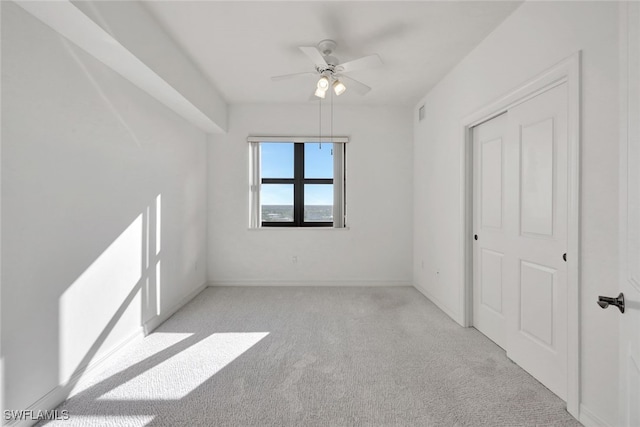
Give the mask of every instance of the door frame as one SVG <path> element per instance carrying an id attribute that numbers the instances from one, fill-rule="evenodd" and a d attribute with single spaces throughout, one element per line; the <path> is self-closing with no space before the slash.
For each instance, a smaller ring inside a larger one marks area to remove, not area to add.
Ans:
<path id="1" fill-rule="evenodd" d="M 636 3 L 620 2 L 619 7 L 620 39 L 620 57 L 619 61 L 620 83 L 620 94 L 619 179 L 620 186 L 619 199 L 619 275 L 618 284 L 628 300 L 626 304 L 632 303 L 633 297 L 629 298 L 628 288 L 639 288 L 640 270 L 631 268 L 634 261 L 630 256 L 628 248 L 631 243 L 630 230 L 630 224 L 629 193 L 638 190 L 633 187 L 633 178 L 630 174 L 628 154 L 633 151 L 634 146 L 637 142 L 632 123 L 640 111 L 640 99 L 636 99 L 632 80 L 635 72 L 640 65 L 640 51 L 636 42 L 640 29 L 640 6 Z M 626 337 L 626 329 L 625 322 L 630 321 L 624 317 L 632 315 L 629 313 L 619 317 L 620 341 L 618 345 L 619 349 L 619 369 L 618 376 L 620 393 L 619 404 L 619 415 L 618 424 L 623 425 L 630 425 L 628 415 L 628 409 L 625 395 L 629 393 L 627 367 L 630 359 L 633 355 Z"/>
<path id="2" fill-rule="evenodd" d="M 580 308 L 580 132 L 581 78 L 580 74 L 581 52 L 578 51 L 495 101 L 483 107 L 462 120 L 461 178 L 462 188 L 461 197 L 462 215 L 461 233 L 462 240 L 461 245 L 464 276 L 464 285 L 460 300 L 463 327 L 473 326 L 473 165 L 472 128 L 505 112 L 509 109 L 563 83 L 567 84 L 568 99 L 567 134 L 568 164 L 568 211 L 567 248 L 567 367 L 567 411 L 579 420 L 580 396 L 580 326 L 579 322 Z"/>

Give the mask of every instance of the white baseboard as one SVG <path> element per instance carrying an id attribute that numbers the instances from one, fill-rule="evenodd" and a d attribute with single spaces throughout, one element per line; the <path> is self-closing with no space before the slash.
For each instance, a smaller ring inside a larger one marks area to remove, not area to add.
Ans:
<path id="1" fill-rule="evenodd" d="M 205 282 L 190 292 L 177 303 L 169 309 L 159 315 L 151 319 L 144 323 L 143 328 L 146 335 L 150 334 L 154 330 L 199 294 L 209 285 Z"/>
<path id="2" fill-rule="evenodd" d="M 213 287 L 221 287 L 225 286 L 232 287 L 248 287 L 252 286 L 261 287 L 271 287 L 282 286 L 289 287 L 293 286 L 308 287 L 408 287 L 413 285 L 410 281 L 402 280 L 369 280 L 365 279 L 363 280 L 222 280 L 209 282 L 208 286 Z"/>
<path id="3" fill-rule="evenodd" d="M 579 421 L 586 427 L 610 427 L 610 425 L 597 416 L 586 407 L 582 404 L 580 404 L 580 410 Z"/>
<path id="4" fill-rule="evenodd" d="M 578 421 L 586 427 L 611 427 L 611 425 L 601 419 L 582 404 L 580 404 L 580 412 Z M 420 285 L 414 284 L 414 287 L 446 314 L 462 326 L 462 322 L 458 315 L 451 310 L 440 300 L 434 296 Z"/>
<path id="5" fill-rule="evenodd" d="M 455 321 L 455 322 L 464 327 L 463 321 L 462 320 L 462 316 L 458 313 L 456 313 L 445 305 L 442 301 L 433 295 L 422 286 L 417 284 L 413 284 L 413 286 L 427 298 L 432 302 L 441 310 Z"/>
<path id="6" fill-rule="evenodd" d="M 81 367 L 69 380 L 66 384 L 60 384 L 46 394 L 26 409 L 26 411 L 32 411 L 37 414 L 40 411 L 51 411 L 61 404 L 69 395 L 73 388 L 82 377 L 88 375 L 107 360 L 114 354 L 124 347 L 140 339 L 144 338 L 144 331 L 142 325 L 131 334 L 113 347 L 101 357 L 94 360 L 84 367 Z M 11 427 L 24 427 L 31 426 L 37 423 L 37 420 L 14 420 L 16 421 L 5 422 L 4 426 Z"/>
<path id="7" fill-rule="evenodd" d="M 77 382 L 83 377 L 89 375 L 109 359 L 114 354 L 126 346 L 144 337 L 149 334 L 186 304 L 194 298 L 207 287 L 207 283 L 203 283 L 184 297 L 176 304 L 164 312 L 146 322 L 134 331 L 127 337 L 114 346 L 107 352 L 99 358 L 94 360 L 74 374 L 66 384 L 60 384 L 46 394 L 26 409 L 26 411 L 32 411 L 37 414 L 40 411 L 51 411 L 60 405 L 64 400 L 68 398 L 69 394 Z M 10 427 L 29 427 L 37 423 L 37 420 L 16 420 L 8 422 L 3 421 L 3 426 Z"/>

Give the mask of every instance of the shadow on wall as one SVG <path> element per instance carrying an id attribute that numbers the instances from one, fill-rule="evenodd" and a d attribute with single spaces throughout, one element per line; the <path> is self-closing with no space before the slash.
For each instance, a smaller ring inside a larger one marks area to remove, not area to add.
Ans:
<path id="1" fill-rule="evenodd" d="M 57 350 L 58 370 L 58 383 L 62 393 L 57 395 L 57 399 L 68 397 L 91 363 L 108 355 L 110 350 L 124 340 L 111 336 L 114 331 L 120 329 L 120 337 L 124 334 L 131 336 L 140 334 L 140 324 L 147 329 L 145 323 L 161 314 L 162 255 L 161 246 L 161 222 L 162 198 L 160 194 L 108 247 L 59 297 L 57 307 L 58 314 L 57 349 L 50 346 L 44 350 L 49 354 Z M 11 378 L 12 367 L 21 360 L 8 357 L 5 361 L 10 384 L 20 384 L 20 378 Z M 36 377 L 41 366 L 32 368 Z M 36 401 L 35 410 L 42 410 Z M 5 323 L 7 330 L 12 327 Z M 8 410 L 17 410 L 8 406 Z"/>
<path id="2" fill-rule="evenodd" d="M 2 210 L 2 360 L 4 364 L 4 409 L 8 410 L 43 409 L 67 396 L 91 364 L 109 355 L 112 350 L 144 330 L 146 323 L 162 314 L 162 307 L 171 306 L 194 276 L 193 263 L 199 258 L 199 241 L 176 234 L 198 237 L 199 220 L 191 211 L 201 203 L 191 195 L 200 188 L 192 182 L 202 174 L 192 159 L 200 150 L 198 143 L 201 134 L 61 37 L 52 37 L 50 30 L 10 3 L 2 5 L 2 108 L 3 121 Z M 177 150 L 177 140 L 188 148 Z M 35 48 L 25 53 L 25 46 Z"/>
<path id="3" fill-rule="evenodd" d="M 138 317 L 139 321 L 133 326 L 142 325 L 161 313 L 161 210 L 162 198 L 159 194 L 153 203 L 140 215 L 127 228 L 85 271 L 74 283 L 65 290 L 58 301 L 59 323 L 59 380 L 64 387 L 66 397 L 102 347 L 110 334 L 126 314 L 130 317 Z"/>

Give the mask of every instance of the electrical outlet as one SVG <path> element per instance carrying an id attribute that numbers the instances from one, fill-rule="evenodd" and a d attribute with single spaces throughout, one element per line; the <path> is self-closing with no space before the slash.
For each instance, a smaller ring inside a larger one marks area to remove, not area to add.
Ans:
<path id="1" fill-rule="evenodd" d="M 293 256 L 292 258 L 292 262 L 293 264 L 297 264 L 298 260 L 298 257 L 297 256 Z"/>

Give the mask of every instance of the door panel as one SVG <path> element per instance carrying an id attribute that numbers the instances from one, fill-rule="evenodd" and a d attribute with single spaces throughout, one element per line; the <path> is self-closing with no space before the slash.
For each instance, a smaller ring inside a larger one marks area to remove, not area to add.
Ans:
<path id="1" fill-rule="evenodd" d="M 553 236 L 553 183 L 554 175 L 553 171 L 554 151 L 553 116 L 539 122 L 529 125 L 522 126 L 520 139 L 521 165 L 520 175 L 521 183 L 521 233 L 526 234 L 534 234 L 548 236 Z"/>
<path id="2" fill-rule="evenodd" d="M 502 289 L 503 267 L 502 259 L 504 255 L 498 252 L 486 249 L 483 249 L 481 255 L 480 288 L 482 306 L 492 310 L 498 314 L 502 314 Z"/>
<path id="3" fill-rule="evenodd" d="M 474 270 L 473 311 L 473 322 L 474 326 L 501 347 L 505 348 L 505 320 L 503 310 L 503 290 L 505 266 L 504 259 L 504 250 L 508 244 L 504 218 L 504 154 L 507 125 L 507 115 L 502 115 L 473 128 L 474 172 L 474 213 L 474 229 L 479 236 L 474 245 L 473 266 Z"/>
<path id="4" fill-rule="evenodd" d="M 500 229 L 502 226 L 502 211 L 503 207 L 502 186 L 502 150 L 503 142 L 501 138 L 481 142 L 481 191 L 482 197 L 480 198 L 481 208 L 482 227 L 492 227 Z"/>
<path id="5" fill-rule="evenodd" d="M 547 267 L 526 261 L 521 261 L 520 296 L 520 332 L 526 334 L 537 343 L 553 349 L 554 345 L 553 322 L 553 310 L 556 300 L 557 278 L 555 270 Z"/>
<path id="6" fill-rule="evenodd" d="M 506 162 L 521 170 L 511 171 L 505 189 L 507 199 L 519 201 L 508 206 L 506 215 L 512 215 L 519 220 L 518 231 L 510 242 L 509 253 L 516 261 L 506 273 L 505 300 L 518 303 L 508 305 L 511 311 L 507 313 L 507 355 L 560 397 L 566 400 L 567 386 L 567 298 L 566 265 L 563 259 L 567 246 L 567 85 L 562 84 L 508 110 L 509 139 L 515 142 Z"/>

